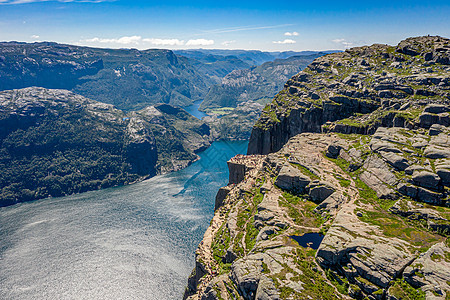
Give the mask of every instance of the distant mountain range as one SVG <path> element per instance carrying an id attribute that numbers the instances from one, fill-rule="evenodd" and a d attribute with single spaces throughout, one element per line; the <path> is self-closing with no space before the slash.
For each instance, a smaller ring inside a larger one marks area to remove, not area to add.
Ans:
<path id="1" fill-rule="evenodd" d="M 228 57 L 232 56 L 237 58 L 248 64 L 249 66 L 253 66 L 260 65 L 266 62 L 272 61 L 276 59 L 285 59 L 294 56 L 305 56 L 312 55 L 316 54 L 320 52 L 324 54 L 328 54 L 338 52 L 341 50 L 310 51 L 298 51 L 300 52 L 292 51 L 279 51 L 271 52 L 256 50 L 238 50 L 216 49 L 196 49 L 194 50 L 174 50 L 175 53 L 189 58 L 193 58 L 201 60 L 205 57 L 210 56 L 217 56 Z"/>
<path id="2" fill-rule="evenodd" d="M 153 49 L 140 51 L 135 49 L 103 49 L 60 44 L 49 42 L 28 43 L 16 42 L 1 42 L 0 47 L 0 91 L 35 86 L 54 89 L 66 89 L 94 100 L 114 105 L 121 110 L 138 110 L 157 103 L 165 103 L 182 107 L 189 105 L 194 101 L 202 99 L 207 95 L 211 85 L 221 83 L 222 79 L 233 71 L 247 69 L 265 62 L 294 55 L 310 55 L 312 51 L 300 52 L 271 52 L 236 50 L 180 50 L 174 51 Z M 273 97 L 272 93 L 267 97 Z"/>
<path id="3" fill-rule="evenodd" d="M 102 49 L 52 43 L 29 43 L 8 42 L 0 44 L 0 90 L 7 90 L 35 86 L 50 88 L 67 89 L 94 100 L 115 105 L 118 108 L 126 110 L 137 110 L 156 103 L 167 103 L 183 106 L 188 105 L 206 94 L 208 87 L 213 81 L 199 72 L 189 63 L 189 59 L 175 55 L 171 50 L 150 50 L 140 51 L 133 49 Z"/>
<path id="4" fill-rule="evenodd" d="M 257 101 L 262 104 L 266 104 L 281 90 L 288 79 L 299 72 L 309 64 L 316 58 L 325 55 L 325 53 L 319 52 L 309 55 L 303 55 L 290 57 L 286 59 L 277 59 L 273 61 L 266 62 L 261 65 L 241 70 L 234 70 L 223 78 L 220 84 L 211 86 L 200 108 L 204 110 L 226 107 L 235 107 L 240 103 L 248 101 Z"/>

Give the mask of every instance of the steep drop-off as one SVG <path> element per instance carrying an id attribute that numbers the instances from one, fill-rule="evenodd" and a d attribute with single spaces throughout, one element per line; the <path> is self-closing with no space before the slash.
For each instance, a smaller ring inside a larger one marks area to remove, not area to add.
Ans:
<path id="1" fill-rule="evenodd" d="M 180 109 L 166 104 L 151 106 L 139 111 L 126 114 L 110 105 L 94 101 L 65 90 L 50 90 L 42 88 L 28 88 L 17 90 L 0 92 L 0 191 L 0 206 L 52 196 L 59 196 L 101 188 L 131 183 L 159 174 L 180 169 L 197 159 L 195 152 L 206 148 L 210 142 L 210 131 L 209 126 Z"/>
<path id="2" fill-rule="evenodd" d="M 386 299 L 450 299 L 450 191 L 449 54 L 449 40 L 438 37 L 420 37 L 404 40 L 396 47 L 380 45 L 350 49 L 341 54 L 333 54 L 317 59 L 308 68 L 288 81 L 285 88 L 266 109 L 254 128 L 247 156 L 237 156 L 229 161 L 230 177 L 228 186 L 221 188 L 216 196 L 215 214 L 196 252 L 196 263 L 184 295 L 185 299 Z"/>
<path id="3" fill-rule="evenodd" d="M 374 132 L 378 126 L 403 126 L 414 127 L 417 122 L 428 122 L 426 116 L 416 119 L 427 103 L 442 103 L 447 106 L 450 98 L 450 40 L 442 37 L 421 37 L 407 39 L 396 46 L 382 45 L 375 45 L 348 49 L 344 52 L 331 54 L 318 58 L 303 71 L 293 77 L 286 83 L 285 87 L 263 111 L 261 118 L 255 125 L 250 141 L 248 154 L 265 154 L 279 150 L 290 138 L 302 132 L 321 132 L 323 124 L 330 122 L 323 130 L 338 132 L 366 134 Z M 438 122 L 448 126 L 448 119 L 445 118 Z"/>

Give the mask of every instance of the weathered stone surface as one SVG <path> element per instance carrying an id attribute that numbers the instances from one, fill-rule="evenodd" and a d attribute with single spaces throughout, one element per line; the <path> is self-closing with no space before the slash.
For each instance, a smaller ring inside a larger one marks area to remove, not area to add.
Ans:
<path id="1" fill-rule="evenodd" d="M 339 155 L 341 148 L 339 145 L 329 145 L 327 149 L 326 156 L 332 158 L 337 158 Z"/>
<path id="2" fill-rule="evenodd" d="M 450 168 L 436 168 L 436 173 L 440 178 L 444 186 L 450 186 Z"/>
<path id="3" fill-rule="evenodd" d="M 281 169 L 276 181 L 275 185 L 283 189 L 295 192 L 300 192 L 304 191 L 305 187 L 310 183 L 310 179 L 302 173 L 299 169 L 294 167 L 289 164 L 285 164 Z"/>
<path id="4" fill-rule="evenodd" d="M 384 161 L 375 155 L 372 155 L 368 157 L 363 166 L 365 170 L 360 177 L 365 183 L 377 193 L 378 197 L 385 198 L 390 198 L 394 197 L 395 193 L 387 184 L 392 186 L 396 185 L 397 181 L 398 181 L 394 174 L 390 171 L 388 167 Z"/>
<path id="5" fill-rule="evenodd" d="M 409 165 L 409 164 L 408 160 L 401 156 L 397 154 L 389 152 L 388 152 L 383 151 L 379 152 L 385 161 L 395 168 L 402 171 L 406 169 Z"/>
<path id="6" fill-rule="evenodd" d="M 400 152 L 402 151 L 395 147 L 395 145 L 391 143 L 377 139 L 373 139 L 370 144 L 371 149 L 375 152 L 384 151 L 382 152 L 387 152 L 402 153 Z"/>
<path id="7" fill-rule="evenodd" d="M 408 243 L 395 239 L 387 239 L 379 236 L 367 235 L 366 233 L 371 231 L 370 226 L 349 215 L 341 210 L 336 217 L 333 226 L 329 229 L 318 250 L 316 256 L 318 262 L 323 266 L 327 268 L 332 267 L 340 269 L 350 263 L 355 272 L 348 273 L 355 277 L 360 276 L 379 287 L 387 287 L 390 281 L 399 274 L 403 269 L 411 260 L 411 256 L 407 249 Z"/>
<path id="8" fill-rule="evenodd" d="M 235 184 L 240 182 L 244 179 L 246 170 L 246 166 L 243 164 L 238 163 L 229 161 L 230 162 L 227 162 L 229 170 L 229 184 Z"/>
<path id="9" fill-rule="evenodd" d="M 439 121 L 439 116 L 435 114 L 430 113 L 426 113 L 424 112 L 419 116 L 420 126 L 424 128 L 429 128 L 434 124 L 438 123 Z"/>
<path id="10" fill-rule="evenodd" d="M 418 187 L 417 190 L 417 196 L 416 196 L 419 201 L 431 204 L 438 205 L 442 205 L 443 203 L 442 198 L 441 200 L 442 194 L 420 187 Z"/>
<path id="11" fill-rule="evenodd" d="M 438 187 L 440 181 L 440 177 L 434 173 L 426 171 L 421 171 L 419 172 L 415 172 L 412 177 L 412 179 L 416 185 L 426 188 L 428 188 L 436 190 Z"/>
<path id="12" fill-rule="evenodd" d="M 415 172 L 422 171 L 432 171 L 430 167 L 429 166 L 417 165 L 411 165 L 404 170 L 406 175 L 411 175 Z"/>
<path id="13" fill-rule="evenodd" d="M 426 148 L 424 152 L 425 157 L 433 159 L 448 158 L 450 158 L 450 149 L 442 147 L 431 145 L 427 147 Z"/>
<path id="14" fill-rule="evenodd" d="M 216 195 L 215 202 L 215 206 L 214 210 L 216 210 L 220 207 L 222 206 L 223 202 L 228 194 L 230 192 L 231 188 L 227 186 L 228 187 L 223 187 L 219 189 L 218 193 Z"/>
<path id="15" fill-rule="evenodd" d="M 276 288 L 272 280 L 263 273 L 264 270 L 263 263 L 271 270 L 274 272 L 279 272 L 282 270 L 282 266 L 277 261 L 283 261 L 283 258 L 278 254 L 276 249 L 272 250 L 268 250 L 267 253 L 260 253 L 248 255 L 244 258 L 239 259 L 232 264 L 230 278 L 235 283 L 244 299 L 257 299 L 274 300 L 279 299 L 280 293 Z M 272 257 L 277 257 L 277 260 L 276 260 Z"/>
<path id="16" fill-rule="evenodd" d="M 431 136 L 435 136 L 439 134 L 445 130 L 445 127 L 442 125 L 438 124 L 434 124 L 430 127 L 429 131 L 429 135 Z"/>
<path id="17" fill-rule="evenodd" d="M 341 206 L 347 200 L 345 196 L 338 192 L 334 192 L 318 205 L 314 210 L 315 213 L 320 213 L 324 212 L 332 214 L 336 214 L 335 213 Z"/>
<path id="18" fill-rule="evenodd" d="M 445 299 L 446 292 L 444 291 L 450 292 L 449 278 L 450 278 L 450 262 L 445 258 L 449 256 L 450 250 L 444 243 L 439 243 L 434 245 L 426 252 L 422 254 L 409 266 L 405 270 L 403 274 L 406 281 L 412 285 L 413 287 L 420 288 L 427 293 L 427 298 L 432 296 L 434 292 L 442 298 L 440 299 Z"/>
<path id="19" fill-rule="evenodd" d="M 424 112 L 435 114 L 444 113 L 450 111 L 450 109 L 449 107 L 445 105 L 435 104 L 430 104 L 425 107 Z"/>
<path id="20" fill-rule="evenodd" d="M 320 203 L 327 198 L 336 191 L 335 190 L 335 189 L 327 183 L 323 183 L 321 182 L 316 185 L 312 185 L 309 189 L 309 196 L 313 202 Z"/>

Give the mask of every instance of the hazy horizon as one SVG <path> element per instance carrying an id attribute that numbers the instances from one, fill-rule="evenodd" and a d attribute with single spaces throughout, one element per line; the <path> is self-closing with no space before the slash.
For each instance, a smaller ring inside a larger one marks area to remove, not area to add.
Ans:
<path id="1" fill-rule="evenodd" d="M 60 43 L 105 48 L 168 49 L 174 50 L 185 49 L 226 49 L 272 51 L 302 51 L 343 50 L 350 47 L 377 43 L 394 45 L 406 38 L 412 36 L 431 35 L 450 36 L 450 4 L 446 1 L 434 1 L 428 4 L 421 1 L 370 1 L 364 3 L 323 1 L 319 4 L 303 1 L 241 1 L 231 0 L 226 3 L 213 3 L 209 1 L 197 0 L 188 3 L 178 0 L 167 2 L 158 1 L 92 0 L 0 0 L 0 40 L 29 42 L 40 41 L 50 41 Z"/>

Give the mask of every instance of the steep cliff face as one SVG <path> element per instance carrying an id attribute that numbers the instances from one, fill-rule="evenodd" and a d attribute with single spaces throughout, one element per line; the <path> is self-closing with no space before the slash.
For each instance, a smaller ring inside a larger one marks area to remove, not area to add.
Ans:
<path id="1" fill-rule="evenodd" d="M 447 279 L 450 275 L 450 242 L 447 236 L 450 231 L 450 184 L 448 176 L 450 169 L 450 128 L 435 126 L 430 129 L 407 130 L 400 128 L 379 128 L 373 136 L 312 133 L 302 133 L 292 138 L 277 152 L 267 155 L 237 156 L 230 161 L 230 184 L 218 193 L 214 218 L 196 252 L 196 268 L 189 280 L 184 299 L 364 299 L 447 299 L 450 295 L 450 286 Z"/>
<path id="2" fill-rule="evenodd" d="M 450 69 L 449 65 L 450 49 L 450 40 L 442 37 L 420 37 L 406 39 L 396 46 L 376 45 L 348 49 L 344 52 L 331 54 L 318 58 L 303 71 L 293 77 L 286 83 L 285 87 L 264 110 L 260 119 L 253 128 L 248 151 L 249 154 L 265 154 L 279 150 L 290 137 L 302 132 L 315 132 L 328 131 L 365 134 L 374 132 L 378 126 L 390 127 L 395 126 L 414 128 L 422 120 L 416 119 L 427 103 L 440 103 L 447 105 L 450 98 Z M 446 120 L 442 120 L 441 124 L 445 125 Z"/>
<path id="3" fill-rule="evenodd" d="M 450 140 L 448 67 L 449 40 L 437 37 L 423 37 L 404 40 L 396 48 L 382 45 L 351 49 L 342 54 L 335 54 L 318 59 L 305 71 L 291 79 L 283 90 L 267 108 L 253 130 L 249 153 L 264 153 L 260 155 L 237 156 L 230 161 L 230 184 L 218 193 L 213 220 L 196 252 L 196 268 L 190 278 L 183 298 L 191 300 L 204 299 L 448 299 L 450 295 L 450 185 Z M 401 63 L 402 69 L 397 69 L 388 58 Z M 336 75 L 345 73 L 346 84 Z M 348 85 L 354 77 L 356 86 Z M 326 86 L 329 79 L 335 86 Z"/>
<path id="4" fill-rule="evenodd" d="M 97 102 L 65 90 L 50 90 L 42 88 L 28 88 L 17 90 L 0 92 L 0 191 L 0 206 L 52 196 L 59 196 L 101 188 L 131 183 L 158 174 L 180 169 L 197 159 L 195 152 L 205 148 L 210 145 L 209 127 L 204 123 L 191 116 L 183 110 L 167 105 L 150 106 L 143 110 L 127 114 L 115 108 L 111 105 Z"/>

